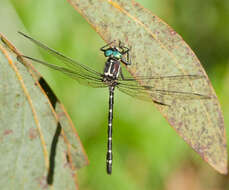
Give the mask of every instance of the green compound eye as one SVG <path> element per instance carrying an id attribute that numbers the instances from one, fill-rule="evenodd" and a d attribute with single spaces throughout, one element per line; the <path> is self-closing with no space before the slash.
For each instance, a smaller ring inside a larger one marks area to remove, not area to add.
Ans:
<path id="1" fill-rule="evenodd" d="M 108 57 L 112 55 L 113 53 L 113 51 L 111 50 L 106 50 L 104 54 L 105 54 L 106 57 Z"/>
<path id="2" fill-rule="evenodd" d="M 116 58 L 121 59 L 122 55 L 119 51 L 113 51 L 113 56 Z"/>

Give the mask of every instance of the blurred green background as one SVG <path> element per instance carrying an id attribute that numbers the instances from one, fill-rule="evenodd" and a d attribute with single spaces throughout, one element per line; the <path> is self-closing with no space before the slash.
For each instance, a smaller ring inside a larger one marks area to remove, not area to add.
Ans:
<path id="1" fill-rule="evenodd" d="M 147 190 L 151 189 L 160 190 L 220 190 L 229 189 L 229 180 L 227 176 L 220 175 L 211 168 L 182 140 L 159 113 L 152 104 L 134 99 L 117 91 L 115 96 L 114 115 L 113 152 L 114 160 L 112 176 L 107 176 L 105 169 L 105 162 L 107 131 L 108 97 L 108 89 L 95 89 L 85 87 L 61 74 L 38 65 L 35 66 L 42 74 L 65 106 L 74 123 L 90 160 L 90 165 L 78 171 L 79 188 L 83 190 L 101 190 L 114 189 L 119 190 L 123 189 L 127 190 L 142 189 Z M 39 57 L 50 62 L 56 61 L 42 51 L 38 52 L 35 46 L 17 34 L 18 30 L 22 31 L 58 50 L 80 62 L 102 71 L 105 59 L 99 48 L 105 44 L 100 37 L 66 0 L 38 0 L 1 0 L 0 9 L 0 31 L 11 41 L 26 54 L 35 57 Z M 139 0 L 137 1 L 164 20 L 179 33 L 195 52 L 206 70 L 220 100 L 225 118 L 225 125 L 229 125 L 229 84 L 229 0 L 208 0 L 204 1 L 194 0 L 190 1 L 172 0 Z"/>

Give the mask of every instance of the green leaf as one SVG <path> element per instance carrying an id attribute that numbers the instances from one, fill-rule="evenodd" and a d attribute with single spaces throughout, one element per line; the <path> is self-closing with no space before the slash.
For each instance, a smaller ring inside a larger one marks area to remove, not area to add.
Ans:
<path id="1" fill-rule="evenodd" d="M 82 146 L 71 120 L 65 110 L 46 83 L 33 66 L 23 60 L 20 56 L 20 54 L 16 49 L 4 36 L 0 34 L 0 102 L 0 169 L 0 189 L 21 189 L 25 190 L 38 189 L 77 189 L 76 176 L 75 172 L 88 162 Z M 47 183 L 47 178 L 49 181 L 50 186 Z"/>
<path id="2" fill-rule="evenodd" d="M 191 49 L 177 33 L 163 21 L 139 4 L 134 1 L 116 0 L 93 1 L 89 0 L 68 0 L 77 11 L 85 18 L 107 43 L 115 40 L 119 40 L 127 46 L 131 48 L 131 53 L 132 65 L 126 68 L 133 76 L 163 76 L 186 75 L 197 75 L 202 76 L 199 80 L 193 80 L 181 81 L 177 83 L 167 83 L 159 82 L 156 87 L 159 89 L 171 89 L 174 91 L 181 91 L 202 94 L 211 97 L 208 99 L 191 99 L 185 100 L 177 98 L 171 98 L 167 100 L 171 106 L 155 105 L 168 122 L 185 141 L 207 162 L 215 169 L 222 174 L 227 174 L 227 154 L 224 121 L 219 103 L 213 88 L 205 72 L 198 59 Z M 154 85 L 149 81 L 140 81 L 142 85 Z"/>

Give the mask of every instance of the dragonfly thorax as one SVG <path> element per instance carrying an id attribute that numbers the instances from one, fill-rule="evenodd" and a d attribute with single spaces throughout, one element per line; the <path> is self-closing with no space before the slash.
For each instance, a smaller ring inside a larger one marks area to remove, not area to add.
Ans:
<path id="1" fill-rule="evenodd" d="M 106 61 L 104 71 L 104 81 L 109 81 L 111 82 L 117 79 L 118 79 L 118 78 L 120 71 L 120 61 L 117 60 L 112 58 L 110 58 Z"/>

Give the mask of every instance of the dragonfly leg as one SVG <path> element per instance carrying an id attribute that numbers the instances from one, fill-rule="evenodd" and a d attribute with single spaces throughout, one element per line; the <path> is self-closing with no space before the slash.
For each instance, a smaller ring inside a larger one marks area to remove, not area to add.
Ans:
<path id="1" fill-rule="evenodd" d="M 155 103 L 161 105 L 170 107 L 170 105 L 166 104 L 165 103 L 154 100 L 152 101 Z"/>
<path id="2" fill-rule="evenodd" d="M 129 65 L 131 65 L 132 63 L 131 63 L 131 57 L 130 58 L 129 51 L 127 52 L 127 60 L 128 60 Z M 129 49 L 130 50 L 130 49 Z"/>
<path id="3" fill-rule="evenodd" d="M 120 75 L 123 81 L 124 80 L 125 80 L 124 76 L 122 72 L 122 68 L 120 66 Z"/>
<path id="4" fill-rule="evenodd" d="M 123 55 L 129 52 L 131 48 L 125 47 L 127 46 L 122 45 L 122 43 L 119 39 L 119 48 L 123 51 L 121 52 L 122 54 Z"/>
<path id="5" fill-rule="evenodd" d="M 122 58 L 121 61 L 123 63 L 126 65 L 131 65 L 132 63 L 131 64 L 131 59 L 129 58 L 128 57 L 129 61 L 127 61 Z"/>
<path id="6" fill-rule="evenodd" d="M 126 54 L 127 55 L 127 59 L 126 60 L 122 59 L 120 60 L 126 65 L 131 65 L 132 63 L 131 64 L 131 59 L 129 53 L 129 51 L 132 49 L 125 46 L 124 47 L 121 43 L 121 41 L 119 41 L 119 47 L 122 51 L 121 54 L 124 55 Z"/>
<path id="7" fill-rule="evenodd" d="M 109 46 L 113 43 L 115 42 L 115 40 L 111 42 L 100 48 L 101 51 L 105 51 L 110 48 Z"/>

